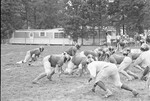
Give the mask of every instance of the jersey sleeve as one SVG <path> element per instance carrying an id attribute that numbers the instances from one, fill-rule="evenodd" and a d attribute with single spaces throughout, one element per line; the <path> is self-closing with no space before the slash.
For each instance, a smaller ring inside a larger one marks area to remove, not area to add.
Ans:
<path id="1" fill-rule="evenodd" d="M 142 54 L 135 60 L 134 65 L 135 66 L 141 64 L 143 60 L 143 55 Z"/>
<path id="2" fill-rule="evenodd" d="M 75 55 L 77 50 L 76 49 L 74 46 L 72 49 L 72 56 L 74 56 Z"/>
<path id="3" fill-rule="evenodd" d="M 90 73 L 91 77 L 96 77 L 96 68 L 91 65 L 87 65 L 89 66 L 87 67 Z"/>
<path id="4" fill-rule="evenodd" d="M 84 60 L 82 60 L 79 66 L 79 69 L 81 69 L 87 65 L 87 62 L 85 58 Z"/>

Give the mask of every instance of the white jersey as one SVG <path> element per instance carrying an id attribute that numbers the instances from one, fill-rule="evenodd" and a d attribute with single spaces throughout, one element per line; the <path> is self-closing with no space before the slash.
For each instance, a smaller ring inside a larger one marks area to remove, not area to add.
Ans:
<path id="1" fill-rule="evenodd" d="M 113 63 L 109 63 L 104 61 L 94 61 L 90 63 L 87 68 L 88 68 L 89 71 L 92 77 L 96 77 L 97 73 L 101 71 L 102 69 L 107 67 L 111 64 Z"/>
<path id="2" fill-rule="evenodd" d="M 142 52 L 139 57 L 135 60 L 134 65 L 140 65 L 141 67 L 145 67 L 150 66 L 150 50 L 144 52 Z"/>

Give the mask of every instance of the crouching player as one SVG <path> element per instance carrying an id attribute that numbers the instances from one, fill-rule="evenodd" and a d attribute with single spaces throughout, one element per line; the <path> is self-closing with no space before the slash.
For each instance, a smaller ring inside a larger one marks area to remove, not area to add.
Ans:
<path id="1" fill-rule="evenodd" d="M 83 56 L 79 54 L 76 54 L 76 55 L 72 57 L 72 58 L 68 63 L 68 65 L 64 72 L 64 74 L 70 74 L 68 75 L 75 73 L 75 72 L 79 74 L 79 76 L 82 76 L 83 72 L 86 71 L 87 61 L 87 57 L 93 58 L 94 57 L 90 54 L 86 57 L 87 56 Z"/>
<path id="2" fill-rule="evenodd" d="M 93 92 L 95 92 L 95 88 L 97 85 L 105 91 L 106 91 L 106 93 L 104 97 L 108 97 L 112 95 L 112 92 L 107 88 L 106 87 L 103 81 L 107 78 L 110 77 L 113 81 L 113 82 L 115 85 L 116 86 L 122 89 L 127 90 L 133 93 L 134 96 L 137 96 L 138 94 L 139 93 L 126 85 L 122 83 L 121 83 L 119 74 L 117 66 L 115 64 L 106 62 L 104 61 L 94 61 L 90 63 L 87 68 L 88 68 L 89 71 L 91 76 L 89 80 L 88 79 L 89 83 L 93 78 L 97 78 L 95 79 L 95 83 L 92 89 Z"/>
<path id="3" fill-rule="evenodd" d="M 38 77 L 34 79 L 32 83 L 35 84 L 37 84 L 37 81 L 45 77 L 46 75 L 47 77 L 51 82 L 52 75 L 55 73 L 55 69 L 57 69 L 59 74 L 60 72 L 61 74 L 61 71 L 63 64 L 70 60 L 70 56 L 66 53 L 62 53 L 64 54 L 57 54 L 49 55 L 45 57 L 44 56 L 43 63 L 45 71 L 38 76 Z"/>
<path id="4" fill-rule="evenodd" d="M 142 52 L 139 56 L 135 61 L 133 64 L 133 66 L 137 67 L 138 65 L 139 68 L 143 68 L 144 70 L 144 71 L 143 75 L 147 74 L 145 72 L 147 71 L 147 67 L 149 70 L 148 66 L 150 66 L 150 52 L 149 45 L 144 43 L 145 44 L 142 44 L 140 49 Z M 141 79 L 143 80 L 145 76 L 142 76 Z"/>
<path id="5" fill-rule="evenodd" d="M 27 51 L 26 56 L 25 56 L 25 59 L 18 62 L 17 62 L 17 64 L 25 63 L 28 62 L 28 61 L 31 62 L 29 63 L 30 66 L 30 63 L 32 63 L 33 61 L 36 61 L 38 56 L 39 57 L 44 50 L 44 47 L 40 46 L 39 48 L 34 49 Z M 29 60 L 30 60 L 30 61 Z"/>
<path id="6" fill-rule="evenodd" d="M 129 49 L 127 49 L 127 50 L 123 52 L 124 57 L 125 56 L 123 60 L 119 66 L 119 68 L 118 68 L 120 73 L 121 73 L 127 77 L 129 81 L 132 80 L 133 80 L 132 76 L 133 77 L 135 78 L 133 79 L 138 79 L 138 76 L 134 73 L 129 70 L 130 66 L 131 68 L 132 60 L 132 55 L 130 54 L 131 50 Z"/>
<path id="7" fill-rule="evenodd" d="M 79 49 L 80 51 L 81 45 L 77 44 L 76 45 L 71 47 L 65 51 L 65 52 L 71 56 L 74 56 L 77 52 Z"/>

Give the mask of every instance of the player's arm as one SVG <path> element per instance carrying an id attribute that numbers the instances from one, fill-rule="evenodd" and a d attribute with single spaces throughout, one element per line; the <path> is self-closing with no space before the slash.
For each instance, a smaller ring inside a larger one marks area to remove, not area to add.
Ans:
<path id="1" fill-rule="evenodd" d="M 94 68 L 88 66 L 88 69 L 90 73 L 90 79 L 87 81 L 89 82 L 95 78 L 96 76 L 96 68 L 92 67 Z"/>
<path id="2" fill-rule="evenodd" d="M 59 78 L 60 76 L 61 75 L 63 71 L 62 66 L 64 62 L 62 61 L 64 60 L 59 60 L 56 65 L 56 69 L 58 74 L 59 74 Z"/>
<path id="3" fill-rule="evenodd" d="M 32 54 L 31 58 L 31 62 L 34 61 L 36 61 L 36 55 L 34 54 Z"/>
<path id="4" fill-rule="evenodd" d="M 150 70 L 150 68 L 147 66 L 145 69 L 141 78 L 142 78 L 148 74 Z"/>
<path id="5" fill-rule="evenodd" d="M 138 65 L 133 66 L 142 71 L 143 71 L 145 70 Z"/>
<path id="6" fill-rule="evenodd" d="M 71 51 L 72 55 L 74 56 L 76 52 L 76 49 L 73 47 Z"/>
<path id="7" fill-rule="evenodd" d="M 140 55 L 135 61 L 133 64 L 133 66 L 139 69 L 140 69 L 142 68 L 138 65 L 141 64 L 143 60 L 142 59 L 142 55 Z"/>

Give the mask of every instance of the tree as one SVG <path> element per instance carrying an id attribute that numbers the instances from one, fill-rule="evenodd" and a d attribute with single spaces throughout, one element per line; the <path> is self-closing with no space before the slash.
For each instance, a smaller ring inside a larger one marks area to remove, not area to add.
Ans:
<path id="1" fill-rule="evenodd" d="M 19 4 L 21 3 L 17 1 L 19 0 L 12 0 L 14 1 L 10 0 L 2 0 L 1 3 L 1 38 L 10 38 L 13 31 L 13 30 L 18 29 L 20 29 L 23 24 L 23 22 L 22 18 L 21 13 L 20 13 L 22 9 L 22 5 Z"/>
<path id="2" fill-rule="evenodd" d="M 61 15 L 58 14 L 61 8 L 58 6 L 61 6 L 57 3 L 59 3 L 59 0 L 2 0 L 1 3 L 1 38 L 10 38 L 13 31 L 19 29 L 26 29 L 30 27 L 31 28 L 37 28 L 42 29 L 40 28 L 46 29 L 58 27 L 60 25 L 59 22 Z"/>
<path id="3" fill-rule="evenodd" d="M 150 1 L 148 0 L 146 0 L 145 3 L 145 5 L 142 11 L 143 13 L 144 11 L 144 20 L 142 24 L 144 27 L 144 28 L 148 30 L 149 28 L 150 30 Z"/>
<path id="4" fill-rule="evenodd" d="M 67 34 L 70 35 L 73 40 L 77 42 L 79 37 L 82 37 L 81 30 L 82 30 L 82 26 L 84 22 L 84 19 L 80 16 L 81 14 L 81 12 L 80 12 L 82 8 L 81 0 L 68 0 L 66 3 L 64 10 L 65 17 L 63 27 L 64 27 Z"/>
<path id="5" fill-rule="evenodd" d="M 115 0 L 115 2 L 110 5 L 109 6 L 108 13 L 111 17 L 110 21 L 113 22 L 115 22 L 115 25 L 119 25 L 120 26 L 121 24 L 124 31 L 126 27 L 126 30 L 131 31 L 135 31 L 139 33 L 143 33 L 143 27 L 142 22 L 143 24 L 145 12 L 143 12 L 143 10 L 145 6 L 148 3 L 142 0 Z M 124 32 L 125 34 L 125 31 Z"/>

